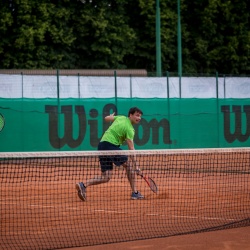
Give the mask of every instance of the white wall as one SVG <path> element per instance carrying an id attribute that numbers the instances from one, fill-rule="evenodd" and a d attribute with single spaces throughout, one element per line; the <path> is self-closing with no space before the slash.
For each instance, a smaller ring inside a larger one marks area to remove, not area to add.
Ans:
<path id="1" fill-rule="evenodd" d="M 182 77 L 181 80 L 177 77 L 169 77 L 168 82 L 166 77 L 117 77 L 117 97 L 130 98 L 130 97 L 143 98 L 167 98 L 169 89 L 169 98 L 179 98 L 181 90 L 181 98 L 216 98 L 217 94 L 216 77 Z M 57 98 L 58 93 L 57 88 L 57 77 L 48 75 L 43 76 L 35 75 L 14 75 L 0 74 L 0 98 Z M 115 78 L 111 77 L 59 76 L 59 94 L 60 98 L 110 98 L 116 96 L 115 85 Z M 222 78 L 218 78 L 218 98 L 250 98 L 250 77 L 236 77 Z"/>

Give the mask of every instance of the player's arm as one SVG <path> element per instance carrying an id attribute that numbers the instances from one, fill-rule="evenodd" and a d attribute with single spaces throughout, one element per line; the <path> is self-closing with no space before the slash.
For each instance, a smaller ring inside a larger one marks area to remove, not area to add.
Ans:
<path id="1" fill-rule="evenodd" d="M 134 145 L 134 144 L 133 140 L 127 139 L 127 143 L 129 151 L 130 150 L 135 150 Z"/>
<path id="2" fill-rule="evenodd" d="M 106 122 L 113 122 L 114 121 L 114 117 L 115 113 L 112 114 L 108 115 L 110 116 L 107 116 L 104 118 Z"/>

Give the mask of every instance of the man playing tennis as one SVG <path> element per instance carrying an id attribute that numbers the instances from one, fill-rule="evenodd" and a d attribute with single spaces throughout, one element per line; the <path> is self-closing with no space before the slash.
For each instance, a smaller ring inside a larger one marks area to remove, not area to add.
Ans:
<path id="1" fill-rule="evenodd" d="M 128 113 L 128 117 L 122 116 L 115 116 L 115 113 L 105 117 L 105 122 L 112 122 L 111 126 L 107 129 L 98 145 L 98 150 L 122 150 L 120 147 L 126 140 L 129 150 L 135 150 L 133 141 L 135 132 L 133 125 L 137 124 L 141 121 L 141 117 L 143 113 L 138 107 L 132 107 Z M 134 168 L 128 164 L 128 156 L 122 155 L 100 156 L 99 155 L 99 159 L 101 167 L 101 176 L 88 180 L 85 184 L 82 182 L 77 183 L 76 186 L 78 193 L 79 198 L 83 201 L 86 201 L 86 189 L 88 186 L 101 184 L 104 183 L 109 182 L 112 176 L 113 164 L 117 166 L 121 166 L 121 165 L 125 168 L 128 180 L 130 184 L 132 191 L 131 199 L 135 200 L 145 198 L 141 194 L 136 188 L 135 179 L 135 174 L 141 170 L 135 166 L 135 170 Z M 134 166 L 135 164 L 135 158 L 133 158 Z"/>

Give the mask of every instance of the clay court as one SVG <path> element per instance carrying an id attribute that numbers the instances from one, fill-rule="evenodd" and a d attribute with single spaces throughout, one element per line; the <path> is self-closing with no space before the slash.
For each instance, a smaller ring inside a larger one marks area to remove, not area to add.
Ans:
<path id="1" fill-rule="evenodd" d="M 188 249 L 188 245 L 194 242 L 196 237 L 201 237 L 197 249 L 207 236 L 214 242 L 225 244 L 217 239 L 225 237 L 225 242 L 230 241 L 226 236 L 239 233 L 242 245 L 239 249 L 247 249 L 248 237 L 244 237 L 244 232 L 249 232 L 250 220 L 250 175 L 246 171 L 240 172 L 234 171 L 235 165 L 227 166 L 227 171 L 208 169 L 209 164 L 203 159 L 203 169 L 191 168 L 190 162 L 183 164 L 181 168 L 168 164 L 168 168 L 164 167 L 161 160 L 154 164 L 154 168 L 146 167 L 142 170 L 153 178 L 159 187 L 158 194 L 153 193 L 142 179 L 138 179 L 138 188 L 145 196 L 145 200 L 130 200 L 131 191 L 124 170 L 116 167 L 112 180 L 108 183 L 89 187 L 87 191 L 87 202 L 83 202 L 78 198 L 75 188 L 75 183 L 90 178 L 100 173 L 97 160 L 88 167 L 82 157 L 74 162 L 71 158 L 66 161 L 38 160 L 31 160 L 28 165 L 10 163 L 5 165 L 1 163 L 1 224 L 0 249 L 61 249 L 83 247 L 83 249 L 100 249 L 105 246 L 111 249 L 151 249 L 155 248 L 164 249 Z M 186 162 L 192 158 L 189 157 L 181 160 Z M 176 162 L 171 157 L 170 162 Z M 223 159 L 215 161 L 220 163 Z M 182 242 L 185 248 L 181 248 Z M 185 239 L 190 241 L 185 243 Z"/>
<path id="2" fill-rule="evenodd" d="M 158 249 L 165 250 L 250 250 L 250 241 L 249 237 L 250 233 L 250 226 L 233 229 L 203 233 L 187 235 L 153 239 L 148 240 L 136 241 L 103 245 L 94 246 L 90 247 L 70 248 L 70 250 L 101 250 L 105 249 L 114 250 L 154 250 Z"/>

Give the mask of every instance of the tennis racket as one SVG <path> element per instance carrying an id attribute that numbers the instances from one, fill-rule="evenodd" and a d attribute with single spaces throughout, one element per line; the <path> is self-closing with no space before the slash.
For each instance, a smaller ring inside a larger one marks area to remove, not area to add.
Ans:
<path id="1" fill-rule="evenodd" d="M 0 133 L 3 129 L 5 124 L 5 120 L 2 114 L 0 114 Z"/>
<path id="2" fill-rule="evenodd" d="M 148 175 L 144 175 L 140 172 L 137 172 L 137 176 L 138 175 L 145 180 L 145 181 L 150 188 L 154 193 L 157 193 L 158 189 L 157 185 L 156 184 L 153 180 L 153 179 L 147 176 Z"/>

